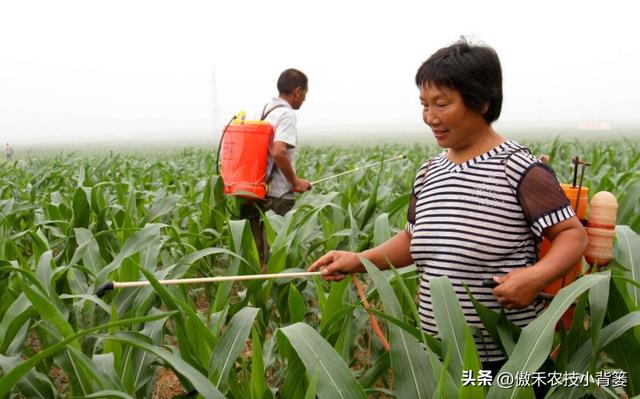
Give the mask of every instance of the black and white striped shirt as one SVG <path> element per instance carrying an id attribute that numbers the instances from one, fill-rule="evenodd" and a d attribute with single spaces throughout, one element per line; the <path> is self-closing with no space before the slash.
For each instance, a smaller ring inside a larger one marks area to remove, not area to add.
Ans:
<path id="1" fill-rule="evenodd" d="M 509 273 L 512 269 L 534 265 L 538 258 L 538 244 L 544 229 L 569 218 L 574 214 L 552 171 L 536 159 L 515 141 L 507 141 L 487 152 L 461 164 L 456 164 L 448 160 L 444 153 L 421 166 L 416 176 L 408 218 L 407 230 L 412 234 L 411 253 L 420 274 L 419 311 L 423 329 L 434 336 L 438 333 L 433 312 L 429 284 L 430 277 L 447 276 L 451 281 L 468 324 L 483 333 L 475 338 L 481 361 L 498 361 L 506 357 L 485 330 L 462 283 L 467 285 L 477 300 L 490 309 L 499 311 L 501 307 L 492 293 L 492 288 L 482 287 L 482 280 Z M 544 302 L 537 300 L 524 309 L 506 311 L 507 317 L 517 325 L 524 327 L 543 310 Z"/>

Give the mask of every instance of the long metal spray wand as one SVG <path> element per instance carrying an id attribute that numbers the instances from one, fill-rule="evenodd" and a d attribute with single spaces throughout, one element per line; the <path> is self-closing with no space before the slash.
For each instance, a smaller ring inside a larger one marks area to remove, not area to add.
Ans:
<path id="1" fill-rule="evenodd" d="M 322 272 L 319 271 L 315 272 L 298 272 L 267 274 L 245 275 L 223 276 L 214 277 L 192 278 L 158 280 L 158 284 L 165 285 L 192 284 L 199 284 L 234 281 L 253 280 L 275 279 L 288 278 L 305 278 L 309 277 L 320 276 Z M 139 281 L 130 281 L 124 282 L 108 281 L 96 291 L 96 295 L 100 297 L 104 296 L 108 291 L 119 288 L 140 287 L 152 285 L 149 280 L 141 280 Z"/>
<path id="2" fill-rule="evenodd" d="M 344 175 L 352 173 L 364 168 L 366 168 L 378 165 L 384 162 L 389 162 L 401 159 L 407 158 L 407 155 L 402 155 L 385 160 L 375 162 L 358 167 L 353 169 L 330 176 L 311 182 L 312 186 L 325 181 L 343 176 Z"/>

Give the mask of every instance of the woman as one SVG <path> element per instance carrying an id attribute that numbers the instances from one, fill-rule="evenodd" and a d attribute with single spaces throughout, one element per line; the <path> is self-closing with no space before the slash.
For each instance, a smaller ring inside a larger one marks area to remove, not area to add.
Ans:
<path id="1" fill-rule="evenodd" d="M 487 307 L 497 310 L 504 306 L 508 318 L 521 327 L 531 322 L 544 307 L 536 295 L 546 286 L 567 273 L 578 260 L 586 247 L 587 239 L 583 227 L 575 216 L 551 169 L 537 160 L 519 144 L 496 133 L 490 125 L 499 117 L 502 103 L 502 74 L 498 57 L 493 48 L 471 44 L 463 40 L 439 50 L 423 63 L 416 75 L 423 111 L 423 120 L 432 131 L 437 142 L 445 151 L 422 165 L 415 179 L 406 228 L 381 245 L 358 254 L 344 251 L 330 251 L 310 266 L 309 271 L 321 270 L 326 280 L 341 280 L 346 274 L 365 271 L 358 257 L 365 257 L 381 269 L 406 266 L 415 263 L 420 275 L 419 306 L 422 328 L 435 336 L 437 332 L 430 296 L 429 278 L 445 275 L 451 280 L 468 323 L 482 331 L 483 337 L 475 337 L 479 354 L 485 369 L 499 370 L 506 358 L 484 328 L 463 287 L 465 282 L 476 298 Z M 544 235 L 551 241 L 551 248 L 542 260 L 538 260 L 538 245 Z M 482 280 L 493 279 L 498 285 L 494 288 L 483 287 Z"/>

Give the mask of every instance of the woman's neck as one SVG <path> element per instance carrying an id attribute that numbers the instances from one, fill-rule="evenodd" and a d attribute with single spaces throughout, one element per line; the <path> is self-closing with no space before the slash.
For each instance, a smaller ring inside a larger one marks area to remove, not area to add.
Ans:
<path id="1" fill-rule="evenodd" d="M 452 162 L 458 164 L 463 163 L 485 153 L 507 140 L 504 137 L 495 132 L 489 125 L 486 130 L 484 130 L 474 137 L 470 137 L 469 143 L 465 143 L 455 148 L 449 148 L 446 157 Z"/>

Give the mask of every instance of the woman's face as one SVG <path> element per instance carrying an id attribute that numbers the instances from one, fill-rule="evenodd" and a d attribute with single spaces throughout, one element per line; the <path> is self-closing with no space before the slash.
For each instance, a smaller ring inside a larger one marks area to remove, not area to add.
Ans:
<path id="1" fill-rule="evenodd" d="M 420 100 L 423 107 L 423 120 L 430 127 L 439 146 L 444 148 L 459 149 L 473 145 L 479 136 L 488 126 L 482 114 L 466 107 L 459 92 L 455 90 L 430 84 L 423 84 L 420 89 Z M 485 113 L 488 103 L 484 108 Z"/>

